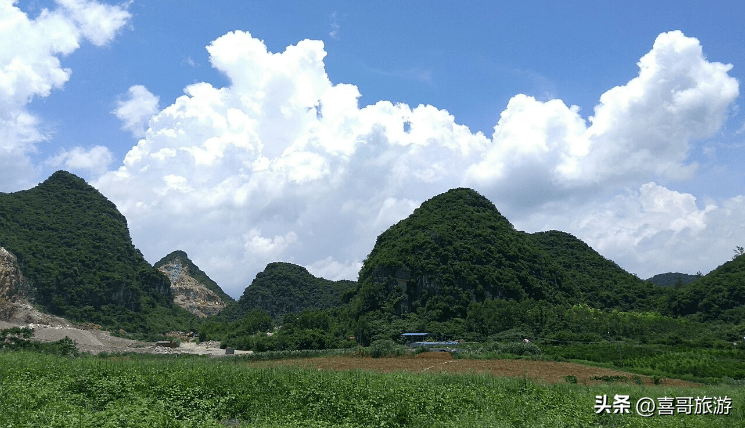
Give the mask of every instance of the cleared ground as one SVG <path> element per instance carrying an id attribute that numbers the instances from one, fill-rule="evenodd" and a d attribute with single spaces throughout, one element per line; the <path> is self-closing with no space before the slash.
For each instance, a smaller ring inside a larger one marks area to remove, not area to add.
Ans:
<path id="1" fill-rule="evenodd" d="M 565 362 L 522 360 L 489 360 L 455 359 L 448 352 L 426 352 L 418 355 L 392 358 L 376 358 L 352 356 L 335 356 L 314 358 L 261 361 L 249 361 L 244 364 L 254 367 L 292 366 L 322 370 L 333 370 L 337 371 L 356 370 L 383 372 L 392 372 L 401 371 L 427 373 L 488 373 L 495 376 L 512 377 L 524 377 L 541 382 L 550 383 L 567 382 L 565 376 L 576 376 L 578 384 L 595 384 L 605 382 L 595 378 L 625 376 L 626 382 L 633 383 L 635 374 L 614 370 Z M 671 386 L 698 386 L 695 384 L 676 379 L 662 379 L 659 384 Z M 645 376 L 637 375 L 645 385 L 654 384 L 653 379 Z"/>

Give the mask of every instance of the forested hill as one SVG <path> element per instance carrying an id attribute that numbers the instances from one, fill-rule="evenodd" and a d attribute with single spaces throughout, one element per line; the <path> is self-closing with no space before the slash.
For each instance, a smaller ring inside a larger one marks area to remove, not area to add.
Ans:
<path id="1" fill-rule="evenodd" d="M 559 231 L 536 232 L 530 236 L 546 255 L 554 259 L 563 270 L 565 280 L 573 287 L 577 287 L 580 291 L 581 298 L 572 303 L 584 303 L 596 308 L 606 308 L 624 310 L 656 310 L 666 292 L 658 287 L 642 280 L 624 270 L 614 262 L 602 256 L 584 242 L 568 233 Z"/>
<path id="2" fill-rule="evenodd" d="M 679 286 L 680 285 L 685 285 L 697 280 L 702 276 L 680 273 L 667 272 L 669 273 L 658 274 L 646 280 L 652 283 L 659 286 L 674 286 L 680 282 Z"/>
<path id="3" fill-rule="evenodd" d="M 259 309 L 265 312 L 275 319 L 287 313 L 294 313 L 309 309 L 324 309 L 339 306 L 350 298 L 356 287 L 356 282 L 347 280 L 333 281 L 313 276 L 304 267 L 285 262 L 275 262 L 267 265 L 244 291 L 238 302 L 243 314 L 255 309 Z"/>
<path id="4" fill-rule="evenodd" d="M 741 322 L 745 317 L 745 256 L 741 255 L 732 260 L 725 263 L 703 277 L 676 290 L 671 305 L 675 310 L 677 315 L 694 315 L 704 321 L 715 320 L 730 322 Z"/>
<path id="5" fill-rule="evenodd" d="M 150 265 L 132 243 L 126 220 L 113 203 L 79 177 L 64 171 L 58 171 L 42 183 L 31 189 L 8 194 L 0 192 L 0 245 L 16 255 L 22 273 L 32 284 L 32 298 L 48 312 L 75 320 L 92 322 L 106 326 L 124 328 L 129 331 L 147 331 L 158 321 L 144 313 L 170 316 L 172 309 L 172 297 L 167 277 Z"/>
<path id="6" fill-rule="evenodd" d="M 537 245 L 528 234 L 516 230 L 488 199 L 471 189 L 457 188 L 437 196 L 423 203 L 407 218 L 394 225 L 380 235 L 359 274 L 360 288 L 357 305 L 358 313 L 374 311 L 399 314 L 413 312 L 425 315 L 428 319 L 442 321 L 452 318 L 465 318 L 467 308 L 472 301 L 482 302 L 487 299 L 544 300 L 554 303 L 576 302 L 580 297 L 580 289 L 568 280 L 563 269 Z"/>

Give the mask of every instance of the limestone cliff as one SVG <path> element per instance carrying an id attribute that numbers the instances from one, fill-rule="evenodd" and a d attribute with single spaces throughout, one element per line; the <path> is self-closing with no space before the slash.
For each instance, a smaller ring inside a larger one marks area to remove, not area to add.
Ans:
<path id="1" fill-rule="evenodd" d="M 65 320 L 39 311 L 27 300 L 30 293 L 30 282 L 21 275 L 16 256 L 0 246 L 0 322 L 7 322 L 13 324 L 27 325 L 31 323 L 58 326 L 65 326 L 70 324 Z"/>
<path id="2" fill-rule="evenodd" d="M 0 247 L 0 302 L 7 302 L 14 298 L 22 298 L 26 296 L 27 292 L 27 284 L 20 271 L 17 262 L 17 258 L 3 247 Z"/>
<path id="3" fill-rule="evenodd" d="M 159 266 L 158 269 L 167 275 L 171 283 L 171 291 L 174 297 L 174 303 L 193 314 L 203 318 L 215 315 L 226 307 L 226 303 L 213 291 L 190 275 L 188 262 L 178 257 L 176 257 L 171 260 Z"/>

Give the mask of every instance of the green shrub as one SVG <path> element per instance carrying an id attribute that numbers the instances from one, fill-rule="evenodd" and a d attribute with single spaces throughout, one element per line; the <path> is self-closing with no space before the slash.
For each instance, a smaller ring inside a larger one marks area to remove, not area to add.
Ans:
<path id="1" fill-rule="evenodd" d="M 389 339 L 380 339 L 373 342 L 370 347 L 370 355 L 374 358 L 384 357 L 389 356 L 395 356 L 402 355 L 406 353 L 406 348 L 402 345 L 396 344 L 393 340 Z"/>

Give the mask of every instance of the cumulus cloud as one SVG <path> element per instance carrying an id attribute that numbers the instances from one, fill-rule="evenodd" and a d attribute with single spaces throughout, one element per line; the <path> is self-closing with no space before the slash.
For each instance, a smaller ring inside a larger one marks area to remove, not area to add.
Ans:
<path id="1" fill-rule="evenodd" d="M 627 189 L 610 198 L 576 206 L 563 202 L 555 204 L 551 207 L 562 215 L 551 214 L 548 210 L 525 218 L 517 226 L 531 230 L 542 230 L 555 229 L 569 232 L 581 238 L 597 251 L 643 278 L 670 271 L 677 272 L 694 273 L 699 270 L 706 273 L 730 258 L 733 249 L 745 233 L 745 199 L 741 196 L 717 200 L 708 200 L 701 204 L 692 194 L 678 192 L 649 181 L 635 189 Z"/>
<path id="2" fill-rule="evenodd" d="M 64 150 L 57 155 L 47 160 L 46 163 L 54 167 L 64 167 L 64 169 L 72 171 L 87 171 L 99 175 L 108 171 L 109 166 L 113 160 L 113 156 L 109 149 L 103 146 L 96 146 L 87 151 L 81 147 L 76 147 L 70 150 Z"/>
<path id="3" fill-rule="evenodd" d="M 330 81 L 325 71 L 323 41 L 304 40 L 277 53 L 269 52 L 264 43 L 247 32 L 235 31 L 218 38 L 207 47 L 212 66 L 229 77 L 230 85 L 216 88 L 206 81 L 189 85 L 174 103 L 155 113 L 141 106 L 121 115 L 145 132 L 117 170 L 108 172 L 94 183 L 128 216 L 133 237 L 149 259 L 156 260 L 175 249 L 185 250 L 232 295 L 238 296 L 268 261 L 292 261 L 330 278 L 354 278 L 354 272 L 371 249 L 378 234 L 413 211 L 424 200 L 458 185 L 471 185 L 494 201 L 504 213 L 515 214 L 529 205 L 536 214 L 522 222 L 536 228 L 557 224 L 602 248 L 612 257 L 659 240 L 702 236 L 721 209 L 718 204 L 699 208 L 691 195 L 678 193 L 655 182 L 688 178 L 696 169 L 686 159 L 692 145 L 717 131 L 738 92 L 738 82 L 727 74 L 730 66 L 707 61 L 697 40 L 676 32 L 660 34 L 651 51 L 641 58 L 639 76 L 603 94 L 593 116 L 583 119 L 578 108 L 557 100 L 542 102 L 525 95 L 515 95 L 499 117 L 491 139 L 458 123 L 448 111 L 427 105 L 412 106 L 382 101 L 360 108 L 358 87 Z M 148 97 L 154 110 L 153 96 L 130 95 L 129 101 Z M 144 117 L 149 118 L 147 129 L 141 126 Z M 567 222 L 570 213 L 577 222 Z"/>
<path id="4" fill-rule="evenodd" d="M 72 70 L 62 67 L 59 58 L 75 51 L 83 40 L 87 40 L 98 46 L 108 43 L 129 18 L 129 14 L 124 7 L 103 5 L 92 1 L 72 0 L 59 0 L 55 10 L 44 9 L 36 18 L 31 19 L 10 0 L 0 0 L 0 140 L 0 181 L 2 190 L 15 190 L 24 187 L 35 179 L 35 170 L 28 156 L 36 150 L 36 144 L 46 140 L 48 135 L 41 126 L 39 120 L 26 107 L 35 97 L 48 97 L 52 90 L 61 88 L 71 75 Z"/>
<path id="5" fill-rule="evenodd" d="M 505 200 L 518 206 L 565 196 L 568 191 L 599 190 L 628 185 L 638 185 L 649 180 L 680 180 L 692 177 L 698 166 L 694 163 L 686 163 L 692 144 L 712 135 L 722 126 L 730 106 L 739 94 L 739 86 L 736 79 L 728 75 L 731 65 L 707 61 L 698 40 L 675 31 L 661 34 L 656 40 L 651 51 L 639 59 L 639 75 L 627 83 L 605 92 L 587 121 L 581 117 L 578 106 L 567 107 L 560 99 L 541 102 L 522 94 L 512 98 L 494 129 L 493 142 L 480 162 L 469 167 L 466 173 L 466 182 L 489 188 Z M 522 192 L 513 192 L 514 179 L 534 177 Z M 524 193 L 534 194 L 537 198 L 524 198 Z"/>
<path id="6" fill-rule="evenodd" d="M 150 118 L 159 112 L 158 104 L 160 99 L 151 93 L 147 88 L 141 85 L 136 85 L 129 88 L 126 97 L 117 101 L 117 108 L 112 112 L 123 122 L 122 129 L 129 131 L 137 138 L 141 138 L 145 136 L 145 131 Z"/>

